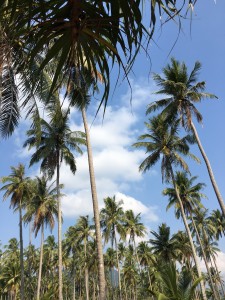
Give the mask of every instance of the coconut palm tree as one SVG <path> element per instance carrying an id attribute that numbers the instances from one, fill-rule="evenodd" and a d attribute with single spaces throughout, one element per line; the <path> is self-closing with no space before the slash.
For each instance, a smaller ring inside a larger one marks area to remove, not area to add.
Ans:
<path id="1" fill-rule="evenodd" d="M 50 122 L 43 119 L 40 120 L 40 125 L 35 123 L 35 126 L 27 132 L 28 138 L 24 144 L 24 147 L 29 146 L 29 149 L 34 147 L 38 150 L 32 155 L 30 162 L 30 166 L 37 162 L 41 161 L 41 170 L 50 177 L 52 177 L 56 170 L 56 185 L 57 191 L 58 213 L 58 232 L 59 266 L 59 300 L 62 300 L 62 260 L 61 223 L 62 216 L 61 211 L 61 207 L 60 186 L 59 182 L 60 178 L 60 167 L 62 160 L 68 165 L 74 175 L 76 171 L 76 165 L 75 158 L 71 150 L 75 151 L 82 154 L 80 146 L 86 144 L 85 134 L 81 132 L 72 132 L 69 127 L 68 122 L 69 122 L 68 111 L 62 110 L 59 102 L 51 107 L 49 112 Z M 37 127 L 40 127 L 40 131 L 37 131 Z"/>
<path id="2" fill-rule="evenodd" d="M 151 290 L 152 288 L 152 284 L 150 272 L 150 268 L 152 265 L 152 267 L 156 265 L 156 256 L 153 254 L 152 249 L 152 248 L 148 246 L 147 242 L 142 242 L 144 241 L 140 242 L 137 248 L 137 251 L 140 262 L 140 265 L 144 267 L 146 269 L 148 276 L 149 286 Z"/>
<path id="3" fill-rule="evenodd" d="M 80 216 L 77 222 L 75 229 L 77 241 L 78 244 L 83 242 L 84 248 L 84 254 L 85 268 L 84 266 L 85 274 L 85 283 L 86 295 L 86 299 L 89 300 L 89 276 L 87 264 L 87 246 L 89 238 L 93 238 L 94 236 L 94 230 L 93 225 L 90 225 L 89 217 L 88 215 L 86 216 Z"/>
<path id="4" fill-rule="evenodd" d="M 161 166 L 162 180 L 172 181 L 181 210 L 182 218 L 191 244 L 193 255 L 198 273 L 199 278 L 201 278 L 201 272 L 191 234 L 187 221 L 184 209 L 175 178 L 174 167 L 179 166 L 184 170 L 189 171 L 188 166 L 184 160 L 181 155 L 185 156 L 190 156 L 196 159 L 189 151 L 189 147 L 187 142 L 192 140 L 191 136 L 186 136 L 183 138 L 178 137 L 179 125 L 179 120 L 175 120 L 169 125 L 164 114 L 152 118 L 149 123 L 145 123 L 148 129 L 149 134 L 145 134 L 139 137 L 140 142 L 135 143 L 133 146 L 137 148 L 145 148 L 148 155 L 146 159 L 140 164 L 139 170 L 143 172 L 147 171 L 161 159 Z M 200 281 L 203 298 L 205 300 L 206 298 L 204 283 Z"/>
<path id="5" fill-rule="evenodd" d="M 114 245 L 115 243 L 115 247 L 117 262 L 118 277 L 119 287 L 120 299 L 122 299 L 121 288 L 120 268 L 119 261 L 118 249 L 117 234 L 120 234 L 123 230 L 123 223 L 124 212 L 122 207 L 123 201 L 121 200 L 117 202 L 116 201 L 115 196 L 111 197 L 113 198 L 108 197 L 104 199 L 104 201 L 105 207 L 100 211 L 101 225 L 103 232 L 103 236 L 105 240 L 105 244 L 106 243 L 110 240 L 111 240 L 112 249 L 114 249 Z"/>
<path id="6" fill-rule="evenodd" d="M 177 259 L 180 264 L 185 267 L 186 267 L 190 272 L 192 268 L 191 265 L 191 261 L 193 257 L 192 252 L 192 251 L 188 236 L 186 232 L 180 230 L 172 236 L 171 241 L 175 242 L 174 243 L 174 247 L 176 250 Z"/>
<path id="7" fill-rule="evenodd" d="M 215 234 L 215 238 L 218 240 L 224 236 L 225 236 L 225 218 L 224 220 L 223 216 L 219 210 L 217 209 L 218 210 L 213 210 L 208 218 L 213 225 L 216 231 Z"/>
<path id="8" fill-rule="evenodd" d="M 202 145 L 195 126 L 193 122 L 193 117 L 195 117 L 198 122 L 202 122 L 203 117 L 195 105 L 203 99 L 209 98 L 210 99 L 216 98 L 216 96 L 212 94 L 204 92 L 205 88 L 205 81 L 198 82 L 197 79 L 198 74 L 201 68 L 201 64 L 198 60 L 194 66 L 193 70 L 188 74 L 187 67 L 184 62 L 181 63 L 172 57 L 171 62 L 163 70 L 163 77 L 155 73 L 153 77 L 157 85 L 160 89 L 156 94 L 169 96 L 150 104 L 147 109 L 147 114 L 159 109 L 163 109 L 162 113 L 166 114 L 169 120 L 170 119 L 179 117 L 182 125 L 187 131 L 191 130 L 194 135 L 201 153 L 205 162 L 210 178 L 213 187 L 223 214 L 225 217 L 225 205 L 216 182 L 209 160 Z"/>
<path id="9" fill-rule="evenodd" d="M 3 196 L 3 200 L 7 199 L 7 198 L 11 197 L 10 207 L 12 207 L 15 211 L 19 210 L 19 219 L 20 241 L 20 259 L 21 277 L 21 281 L 20 294 L 21 300 L 24 300 L 25 295 L 24 292 L 24 271 L 23 248 L 23 217 L 22 215 L 23 201 L 27 196 L 28 198 L 29 190 L 29 178 L 25 176 L 25 166 L 21 164 L 20 164 L 16 167 L 11 167 L 12 173 L 8 176 L 2 177 L 1 180 L 2 183 L 8 183 L 1 187 L 1 191 L 5 190 L 5 192 Z"/>
<path id="10" fill-rule="evenodd" d="M 214 284 L 212 280 L 208 263 L 206 257 L 203 245 L 202 244 L 201 238 L 195 224 L 193 217 L 193 210 L 197 210 L 203 207 L 201 203 L 201 198 L 206 196 L 200 192 L 204 185 L 202 182 L 194 185 L 194 181 L 195 181 L 197 177 L 188 178 L 187 173 L 183 172 L 176 172 L 175 178 L 177 186 L 184 209 L 185 214 L 191 218 L 192 224 L 198 241 L 201 248 L 202 255 L 204 260 L 210 281 L 210 285 L 215 299 L 218 299 L 217 291 L 214 288 Z M 163 195 L 168 196 L 169 202 L 167 206 L 167 210 L 168 209 L 173 206 L 175 206 L 175 216 L 179 219 L 181 215 L 181 211 L 178 199 L 177 198 L 175 189 L 173 188 L 167 188 L 163 190 Z"/>
<path id="11" fill-rule="evenodd" d="M 42 269 L 43 253 L 44 233 L 44 226 L 49 226 L 51 230 L 53 229 L 55 224 L 55 220 L 58 216 L 57 207 L 57 203 L 56 199 L 57 195 L 55 186 L 53 189 L 53 185 L 55 185 L 55 181 L 48 186 L 48 180 L 46 176 L 36 177 L 34 189 L 33 196 L 31 200 L 26 207 L 27 211 L 24 217 L 25 222 L 31 222 L 33 219 L 33 230 L 35 233 L 35 238 L 41 228 L 41 237 L 40 254 L 39 271 L 38 275 L 37 296 L 37 300 L 41 299 L 40 298 L 41 283 Z"/>
<path id="12" fill-rule="evenodd" d="M 121 233 L 127 237 L 129 237 L 129 244 L 133 244 L 134 249 L 137 260 L 138 266 L 140 271 L 140 264 L 137 252 L 136 239 L 136 237 L 143 238 L 147 232 L 145 227 L 143 223 L 141 221 L 141 213 L 140 213 L 136 215 L 134 214 L 133 210 L 127 210 L 124 215 L 123 230 Z"/>
<path id="13" fill-rule="evenodd" d="M 158 232 L 154 231 L 150 231 L 154 238 L 151 238 L 149 241 L 151 249 L 156 256 L 160 257 L 160 259 L 163 263 L 167 263 L 172 260 L 176 260 L 177 256 L 176 249 L 176 245 L 173 239 L 171 239 L 170 234 L 170 227 L 165 224 L 167 223 L 162 223 L 158 228 Z"/>
<path id="14" fill-rule="evenodd" d="M 193 281 L 191 274 L 189 272 L 185 271 L 178 273 L 176 269 L 175 264 L 171 263 L 170 264 L 164 265 L 163 268 L 160 273 L 163 289 L 161 293 L 157 293 L 157 299 L 160 300 L 190 300 L 195 299 L 195 292 L 198 285 L 202 278 L 196 279 L 198 280 Z"/>

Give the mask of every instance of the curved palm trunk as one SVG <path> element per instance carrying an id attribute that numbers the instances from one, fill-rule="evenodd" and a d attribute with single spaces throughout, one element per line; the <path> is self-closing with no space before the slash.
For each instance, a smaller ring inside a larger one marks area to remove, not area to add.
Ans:
<path id="1" fill-rule="evenodd" d="M 62 272 L 62 242 L 61 238 L 62 226 L 62 221 L 61 202 L 59 185 L 60 164 L 59 161 L 59 154 L 58 152 L 57 165 L 57 176 L 56 180 L 57 190 L 58 210 L 58 266 L 59 284 L 59 300 L 63 300 L 62 287 L 63 289 Z"/>
<path id="2" fill-rule="evenodd" d="M 38 279 L 37 296 L 37 300 L 41 299 L 40 298 L 41 281 L 42 273 L 42 267 L 43 255 L 43 251 L 44 235 L 44 226 L 42 223 L 41 233 L 41 237 L 40 254 L 39 271 L 38 275 Z"/>
<path id="3" fill-rule="evenodd" d="M 87 145 L 88 161 L 89 167 L 89 171 L 91 187 L 92 197 L 94 216 L 96 235 L 97 248 L 98 258 L 98 263 L 99 285 L 99 292 L 100 300 L 105 300 L 106 296 L 105 295 L 105 281 L 104 264 L 103 255 L 102 244 L 102 240 L 100 226 L 100 221 L 98 203 L 96 186 L 95 179 L 93 162 L 92 151 L 91 147 L 89 131 L 87 121 L 85 108 L 82 108 L 82 116 L 85 130 Z"/>
<path id="4" fill-rule="evenodd" d="M 186 231 L 188 235 L 190 243 L 192 250 L 193 255 L 195 263 L 197 269 L 198 277 L 201 278 L 202 276 L 200 268 L 198 261 L 196 252 L 191 234 L 190 229 L 189 229 L 186 217 L 181 199 L 179 193 L 176 183 L 172 167 L 171 165 L 171 174 L 174 187 L 177 198 L 179 202 L 180 207 L 183 221 L 185 226 Z M 206 300 L 207 300 L 205 287 L 203 281 L 201 280 L 200 282 L 202 294 L 203 299 Z"/>
<path id="5" fill-rule="evenodd" d="M 23 238 L 22 221 L 22 213 L 21 202 L 20 200 L 19 211 L 19 221 L 20 239 L 20 261 L 21 277 L 21 281 L 20 294 L 21 300 L 23 300 L 25 299 L 24 284 L 24 269 L 23 252 Z"/>
<path id="6" fill-rule="evenodd" d="M 191 127 L 193 131 L 199 148 L 206 165 L 211 182 L 215 192 L 217 198 L 223 214 L 225 218 L 225 205 L 223 199 L 221 195 L 215 179 L 210 163 L 208 158 L 204 150 L 198 135 L 197 131 L 193 122 L 191 120 Z"/>
<path id="7" fill-rule="evenodd" d="M 191 218 L 193 226 L 194 226 L 195 232 L 201 249 L 203 257 L 207 271 L 208 275 L 209 275 L 210 283 L 211 288 L 214 296 L 216 300 L 219 300 L 220 298 L 217 293 L 219 292 L 215 289 L 211 274 L 208 264 L 204 249 L 202 244 L 201 239 L 199 235 L 199 233 L 194 220 L 192 216 L 192 213 L 190 213 Z"/>

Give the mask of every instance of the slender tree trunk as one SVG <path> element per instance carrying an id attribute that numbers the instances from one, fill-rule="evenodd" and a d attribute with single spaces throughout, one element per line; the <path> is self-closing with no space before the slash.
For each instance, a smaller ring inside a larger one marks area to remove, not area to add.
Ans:
<path id="1" fill-rule="evenodd" d="M 41 299 L 40 298 L 41 281 L 42 273 L 42 266 L 43 256 L 43 252 L 44 236 L 44 224 L 42 224 L 41 229 L 41 237 L 40 254 L 39 271 L 38 275 L 38 279 L 37 294 L 37 300 Z"/>
<path id="2" fill-rule="evenodd" d="M 86 243 L 87 245 L 86 237 L 84 240 L 84 247 L 85 263 L 85 288 L 86 296 L 86 300 L 89 300 L 89 277 L 87 265 L 86 259 L 87 255 L 87 249 L 86 251 L 87 246 Z"/>
<path id="3" fill-rule="evenodd" d="M 207 271 L 208 275 L 209 275 L 210 283 L 211 288 L 214 296 L 215 298 L 215 300 L 219 300 L 220 298 L 217 293 L 216 289 L 215 289 L 211 274 L 208 264 L 204 249 L 202 244 L 201 239 L 199 235 L 199 233 L 194 220 L 191 212 L 190 214 L 191 218 L 193 226 L 194 226 L 195 232 L 201 249 L 203 257 Z"/>
<path id="4" fill-rule="evenodd" d="M 29 264 L 28 268 L 29 272 L 28 270 L 29 274 L 28 272 L 29 276 L 28 274 L 29 284 L 29 290 L 28 295 L 31 299 L 32 289 L 32 282 L 31 277 L 32 279 L 31 270 L 32 267 L 30 261 L 31 257 L 31 253 L 32 237 L 31 239 L 32 235 L 32 229 L 31 222 L 29 222 L 29 243 L 28 258 Z"/>
<path id="5" fill-rule="evenodd" d="M 222 211 L 224 218 L 225 216 L 225 205 L 223 199 L 221 195 L 215 179 L 210 163 L 208 158 L 201 143 L 201 142 L 194 124 L 191 120 L 191 127 L 193 131 L 199 148 L 206 165 L 211 182 L 215 192 L 217 198 Z"/>
<path id="6" fill-rule="evenodd" d="M 20 200 L 19 209 L 19 220 L 20 238 L 20 261 L 21 277 L 21 281 L 20 294 L 21 300 L 23 300 L 25 299 L 24 282 L 24 269 L 23 252 L 23 232 L 22 225 L 23 227 L 22 220 L 22 213 L 21 202 Z"/>
<path id="7" fill-rule="evenodd" d="M 183 206 L 178 189 L 176 183 L 172 167 L 171 165 L 171 174 L 174 187 L 176 194 L 180 207 L 183 220 L 185 226 L 189 239 L 192 250 L 193 255 L 195 263 L 197 269 L 198 277 L 201 278 L 202 276 L 200 268 L 198 261 L 196 252 L 195 248 L 191 234 L 190 229 L 189 229 L 186 217 Z M 200 283 L 202 294 L 203 300 L 207 300 L 205 287 L 203 282 L 201 279 Z"/>
<path id="8" fill-rule="evenodd" d="M 149 268 L 147 265 L 147 272 L 149 281 L 149 285 L 151 292 L 152 290 L 152 285 L 151 278 L 149 270 Z M 150 297 L 154 300 L 154 296 Z"/>
<path id="9" fill-rule="evenodd" d="M 134 243 L 134 249 L 137 261 L 138 265 L 139 272 L 141 275 L 141 268 L 140 261 L 138 256 L 136 244 L 135 238 L 135 236 L 133 241 Z"/>
<path id="10" fill-rule="evenodd" d="M 214 262 L 215 267 L 217 274 L 220 279 L 220 281 L 221 287 L 224 295 L 225 297 L 225 292 L 223 287 L 223 283 L 219 275 L 219 273 L 215 259 L 216 258 L 212 255 L 209 255 L 209 258 L 211 262 L 212 267 L 213 267 L 213 263 Z M 209 240 L 206 233 L 205 229 L 203 227 L 203 235 L 205 240 L 208 241 L 209 241 Z M 212 263 L 212 259 L 213 261 Z"/>
<path id="11" fill-rule="evenodd" d="M 117 263 L 118 273 L 118 277 L 119 293 L 119 299 L 122 300 L 121 285 L 121 278 L 120 269 L 119 260 L 118 251 L 117 242 L 116 233 L 114 234 L 115 238 L 115 245 L 116 251 Z"/>
<path id="12" fill-rule="evenodd" d="M 87 121 L 85 108 L 83 106 L 82 110 L 82 114 L 85 131 L 86 134 L 87 148 L 88 157 L 89 171 L 91 187 L 93 206 L 94 216 L 96 235 L 97 248 L 98 258 L 98 263 L 99 285 L 99 290 L 100 300 L 105 300 L 105 281 L 104 264 L 103 255 L 102 244 L 102 240 L 100 226 L 100 221 L 98 203 L 96 186 L 95 179 L 93 161 L 91 145 L 89 131 Z"/>
<path id="13" fill-rule="evenodd" d="M 60 190 L 59 185 L 60 167 L 59 157 L 59 153 L 58 152 L 57 163 L 57 176 L 56 180 L 57 190 L 58 210 L 58 266 L 59 284 L 59 300 L 63 300 L 63 295 L 62 291 L 63 287 L 62 274 L 62 240 L 61 236 L 62 228 L 62 220 L 61 203 Z"/>

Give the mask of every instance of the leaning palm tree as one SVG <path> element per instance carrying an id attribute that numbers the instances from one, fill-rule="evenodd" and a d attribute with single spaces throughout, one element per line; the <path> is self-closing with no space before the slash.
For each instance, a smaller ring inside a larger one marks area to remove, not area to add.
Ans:
<path id="1" fill-rule="evenodd" d="M 196 251 L 194 245 L 190 230 L 188 226 L 187 220 L 184 209 L 183 205 L 175 179 L 174 168 L 178 166 L 187 171 L 189 170 L 188 166 L 184 160 L 181 155 L 186 156 L 190 156 L 196 159 L 189 151 L 188 141 L 193 141 L 192 136 L 186 136 L 183 138 L 178 137 L 179 125 L 179 120 L 175 120 L 171 123 L 171 127 L 166 120 L 165 115 L 160 115 L 152 118 L 149 123 L 145 123 L 148 128 L 149 134 L 144 134 L 139 137 L 140 142 L 135 143 L 133 146 L 137 148 L 145 148 L 148 155 L 146 159 L 142 162 L 139 168 L 140 171 L 144 172 L 148 170 L 153 166 L 161 159 L 161 163 L 162 181 L 166 180 L 167 182 L 172 181 L 181 210 L 182 217 L 186 231 L 188 235 L 192 249 L 193 255 L 198 273 L 198 277 L 201 278 L 201 272 L 197 257 Z M 203 298 L 205 300 L 206 298 L 205 288 L 203 282 L 201 282 L 201 287 Z"/>
<path id="2" fill-rule="evenodd" d="M 206 257 L 202 241 L 197 228 L 195 222 L 193 218 L 193 211 L 204 207 L 201 203 L 201 198 L 206 196 L 200 192 L 204 185 L 203 183 L 198 183 L 194 185 L 194 181 L 195 181 L 197 177 L 188 178 L 187 173 L 183 172 L 176 172 L 175 178 L 178 190 L 179 190 L 180 197 L 183 204 L 185 214 L 190 217 L 199 245 L 200 245 L 202 254 L 207 271 L 210 281 L 210 285 L 215 299 L 218 299 L 217 291 L 214 288 L 214 284 L 212 280 L 208 263 Z M 175 189 L 172 187 L 163 190 L 163 195 L 168 196 L 169 202 L 167 206 L 167 210 L 173 206 L 175 206 L 175 216 L 179 219 L 181 215 L 181 211 L 179 202 L 177 198 Z"/>
<path id="3" fill-rule="evenodd" d="M 225 205 L 216 182 L 214 176 L 209 160 L 202 145 L 195 126 L 193 122 L 193 115 L 197 120 L 198 122 L 202 122 L 203 117 L 196 107 L 195 104 L 206 98 L 212 99 L 217 97 L 212 94 L 204 92 L 205 88 L 205 81 L 197 82 L 197 77 L 201 67 L 200 62 L 196 62 L 193 69 L 189 75 L 185 63 L 181 63 L 173 58 L 172 58 L 170 63 L 163 70 L 163 77 L 157 74 L 154 74 L 154 79 L 157 85 L 161 89 L 155 93 L 157 94 L 169 96 L 150 104 L 147 109 L 147 114 L 159 109 L 163 109 L 162 112 L 167 115 L 168 119 L 171 119 L 179 117 L 182 125 L 187 131 L 191 130 L 196 138 L 197 143 L 206 165 L 210 178 L 213 187 L 223 214 L 225 217 Z"/>
<path id="4" fill-rule="evenodd" d="M 55 220 L 58 216 L 57 210 L 56 193 L 56 187 L 52 188 L 55 182 L 48 186 L 48 180 L 46 176 L 36 177 L 33 193 L 31 200 L 26 207 L 27 211 L 24 217 L 25 222 L 31 222 L 33 219 L 33 229 L 35 233 L 35 238 L 41 228 L 41 237 L 40 254 L 39 271 L 38 275 L 37 296 L 37 300 L 41 299 L 40 298 L 41 283 L 42 269 L 43 253 L 44 233 L 44 225 L 49 226 L 52 231 L 55 224 Z"/>
<path id="5" fill-rule="evenodd" d="M 104 201 L 105 207 L 100 211 L 101 225 L 103 230 L 103 234 L 106 244 L 110 239 L 111 241 L 112 249 L 114 249 L 114 245 L 115 243 L 115 248 L 117 260 L 118 277 L 119 287 L 120 299 L 122 299 L 121 288 L 120 267 L 119 263 L 118 248 L 117 234 L 121 233 L 123 229 L 122 222 L 123 222 L 124 212 L 122 207 L 123 201 L 121 200 L 117 202 L 116 201 L 115 196 L 111 197 L 113 198 L 108 197 L 104 199 Z"/>
<path id="6" fill-rule="evenodd" d="M 21 278 L 21 283 L 20 294 L 21 300 L 24 300 L 25 295 L 24 286 L 24 270 L 23 247 L 23 229 L 22 231 L 23 223 L 22 211 L 23 205 L 23 200 L 28 196 L 29 192 L 29 178 L 25 176 L 25 169 L 24 165 L 20 164 L 19 163 L 18 167 L 11 167 L 12 173 L 8 176 L 2 177 L 1 180 L 2 184 L 6 183 L 0 190 L 6 190 L 3 196 L 3 200 L 8 199 L 6 198 L 11 197 L 11 201 L 10 206 L 11 207 L 15 210 L 19 210 L 19 217 L 20 239 L 20 258 Z"/>
<path id="7" fill-rule="evenodd" d="M 27 132 L 28 138 L 24 144 L 24 147 L 29 146 L 29 149 L 34 147 L 38 150 L 31 156 L 30 166 L 37 162 L 41 161 L 41 170 L 50 177 L 52 177 L 56 170 L 56 183 L 58 207 L 58 233 L 59 267 L 59 299 L 62 300 L 62 257 L 61 228 L 62 226 L 61 221 L 62 217 L 61 208 L 60 185 L 59 183 L 60 177 L 60 167 L 62 160 L 68 165 L 74 175 L 76 171 L 76 165 L 75 158 L 71 150 L 75 151 L 81 154 L 83 153 L 79 145 L 86 145 L 85 134 L 81 132 L 72 132 L 69 127 L 69 118 L 68 111 L 62 110 L 59 101 L 50 107 L 49 115 L 50 119 L 49 122 L 43 119 L 40 120 L 40 124 L 36 124 Z M 36 129 L 40 127 L 40 131 Z"/>

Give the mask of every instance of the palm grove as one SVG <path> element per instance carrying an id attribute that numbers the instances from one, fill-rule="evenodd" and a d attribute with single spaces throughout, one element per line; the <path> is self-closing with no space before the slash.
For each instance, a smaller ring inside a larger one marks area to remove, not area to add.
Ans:
<path id="1" fill-rule="evenodd" d="M 162 180 L 169 186 L 162 192 L 169 200 L 168 208 L 174 205 L 176 218 L 182 218 L 185 230 L 170 236 L 170 228 L 164 223 L 159 226 L 158 232 L 152 231 L 148 241 L 137 243 L 137 237 L 142 238 L 146 235 L 146 229 L 139 214 L 135 215 L 132 210 L 124 211 L 121 202 L 117 202 L 113 196 L 104 199 L 105 206 L 99 211 L 93 164 L 92 152 L 86 113 L 91 99 L 90 95 L 98 91 L 98 82 L 102 81 L 104 89 L 100 103 L 106 109 L 110 88 L 110 68 L 115 65 L 124 72 L 126 78 L 139 51 L 153 36 L 157 18 L 162 15 L 169 20 L 184 17 L 188 8 L 194 9 L 192 1 L 185 1 L 185 12 L 182 16 L 184 6 L 178 7 L 175 1 L 150 1 L 150 32 L 142 17 L 141 1 L 132 2 L 122 1 L 26 1 L 20 2 L 13 0 L 0 2 L 1 37 L 0 60 L 1 64 L 0 109 L 0 129 L 2 139 L 10 136 L 19 122 L 20 108 L 26 109 L 31 124 L 24 146 L 34 151 L 29 165 L 39 163 L 42 175 L 34 179 L 26 176 L 25 167 L 21 164 L 11 167 L 11 174 L 2 178 L 3 200 L 9 199 L 11 208 L 19 212 L 19 242 L 13 237 L 1 252 L 0 290 L 2 299 L 129 299 L 224 299 L 224 288 L 222 278 L 216 262 L 217 242 L 224 234 L 224 223 L 225 207 L 208 158 L 198 136 L 194 121 L 202 122 L 202 116 L 194 104 L 204 99 L 217 97 L 205 91 L 205 82 L 197 82 L 201 64 L 196 62 L 192 71 L 188 72 L 187 66 L 174 59 L 163 69 L 163 75 L 153 75 L 163 99 L 149 104 L 146 112 L 150 119 L 145 123 L 149 133 L 140 136 L 134 147 L 146 149 L 146 159 L 140 164 L 140 171 L 145 172 L 160 161 Z M 62 238 L 62 225 L 61 200 L 63 196 L 63 186 L 60 182 L 60 169 L 62 162 L 68 165 L 72 173 L 76 172 L 75 155 L 81 154 L 87 148 L 93 206 L 94 224 L 88 216 L 81 216 L 75 225 L 69 228 Z M 185 157 L 200 161 L 190 150 L 193 143 L 197 143 L 206 165 L 221 210 L 207 211 L 201 201 L 204 196 L 201 190 L 204 184 L 195 182 L 197 178 L 191 176 Z M 41 244 L 38 250 L 30 243 L 26 249 L 23 245 L 23 223 L 28 224 L 35 235 L 41 233 Z M 69 125 L 71 107 L 76 107 L 81 113 L 86 133 L 71 131 Z M 52 236 L 45 237 L 44 232 L 45 227 L 53 228 L 56 220 L 58 225 L 58 241 Z M 203 273 L 199 265 L 199 257 L 205 262 L 207 272 Z M 41 117 L 40 103 L 45 109 L 45 118 Z M 187 132 L 181 137 L 180 132 Z M 153 113 L 160 110 L 159 115 Z"/>

